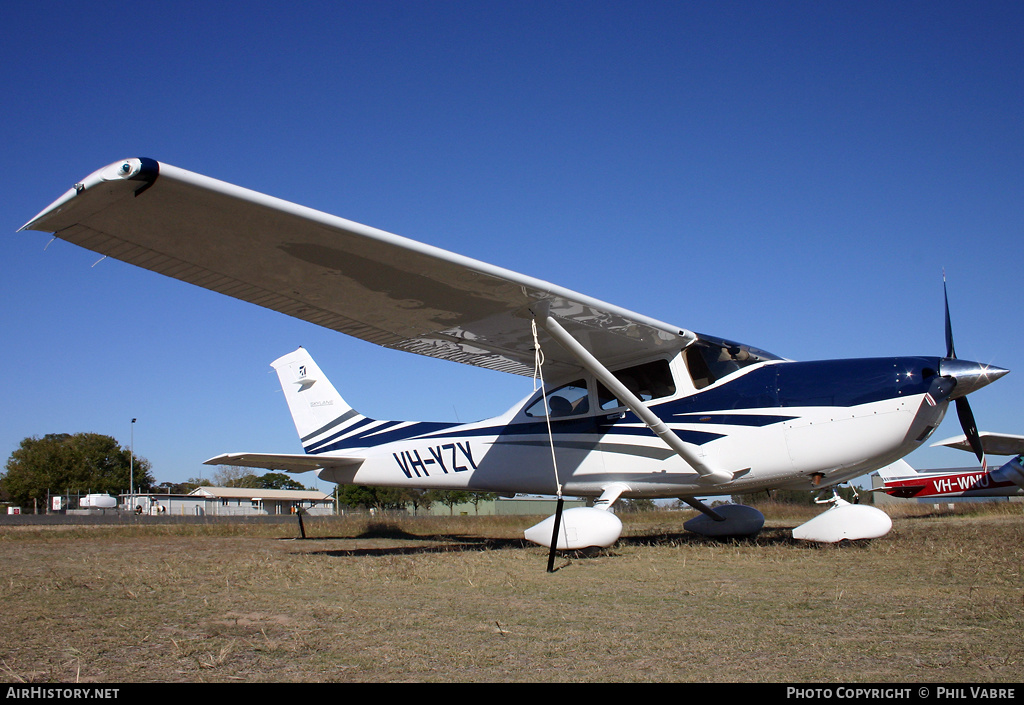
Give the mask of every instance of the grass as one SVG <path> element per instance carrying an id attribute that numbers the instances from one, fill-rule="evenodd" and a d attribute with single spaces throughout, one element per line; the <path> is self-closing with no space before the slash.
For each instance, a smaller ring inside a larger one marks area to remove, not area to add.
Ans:
<path id="1" fill-rule="evenodd" d="M 518 517 L 437 517 L 380 521 L 306 518 L 306 540 L 297 540 L 298 524 L 180 524 L 52 527 L 0 526 L 0 677 L 6 682 L 428 682 L 638 682 L 651 681 L 750 682 L 1017 682 L 1022 662 L 1024 523 L 1020 506 L 1005 504 L 937 514 L 916 506 L 894 514 L 895 529 L 884 538 L 861 544 L 820 546 L 793 542 L 788 531 L 820 510 L 762 506 L 769 520 L 758 538 L 747 541 L 708 541 L 683 533 L 682 524 L 693 512 L 663 512 L 624 516 L 625 532 L 617 545 L 592 557 L 559 557 L 556 573 L 546 573 L 546 550 L 522 542 L 522 530 L 538 519 Z"/>

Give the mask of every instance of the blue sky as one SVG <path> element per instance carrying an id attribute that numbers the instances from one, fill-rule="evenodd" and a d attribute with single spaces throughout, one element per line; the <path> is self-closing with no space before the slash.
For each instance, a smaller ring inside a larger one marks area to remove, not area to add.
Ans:
<path id="1" fill-rule="evenodd" d="M 502 412 L 531 391 L 531 380 L 383 349 L 114 261 L 19 227 L 86 174 L 121 158 L 147 156 L 547 280 L 685 328 L 742 341 L 796 359 L 943 353 L 942 271 L 947 272 L 958 355 L 1016 371 L 970 398 L 981 429 L 1024 434 L 1024 335 L 1020 303 L 1024 211 L 1024 8 L 1020 2 L 489 2 L 376 0 L 363 2 L 113 4 L 15 1 L 0 5 L 0 75 L 3 87 L 0 211 L 2 260 L 0 453 L 6 459 L 25 436 L 84 431 L 111 434 L 151 461 L 158 482 L 210 474 L 201 461 L 226 451 L 301 451 L 269 362 L 303 344 L 356 409 L 379 418 L 471 421 Z M 923 449 L 907 458 L 916 468 L 970 465 L 970 455 L 947 449 Z M 961 432 L 951 412 L 934 438 Z"/>

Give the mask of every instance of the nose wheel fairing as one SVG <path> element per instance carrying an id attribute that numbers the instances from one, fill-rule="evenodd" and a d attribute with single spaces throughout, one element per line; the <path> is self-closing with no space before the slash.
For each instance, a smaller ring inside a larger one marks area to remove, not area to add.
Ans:
<path id="1" fill-rule="evenodd" d="M 849 503 L 833 492 L 832 498 L 823 502 L 833 504 L 829 510 L 792 530 L 794 539 L 822 543 L 838 543 L 844 541 L 864 540 L 878 538 L 887 534 L 892 529 L 892 520 L 885 512 L 872 506 Z"/>

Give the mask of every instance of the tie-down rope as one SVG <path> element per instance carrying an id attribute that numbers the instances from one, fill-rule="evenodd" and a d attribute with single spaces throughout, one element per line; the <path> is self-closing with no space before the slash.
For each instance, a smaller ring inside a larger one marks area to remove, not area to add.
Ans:
<path id="1" fill-rule="evenodd" d="M 542 370 L 544 357 L 539 340 L 536 321 L 531 320 L 535 354 L 534 379 L 534 390 L 536 391 L 539 381 L 544 404 L 545 418 L 551 451 L 557 497 L 562 498 L 562 487 L 559 476 L 549 410 Z"/>

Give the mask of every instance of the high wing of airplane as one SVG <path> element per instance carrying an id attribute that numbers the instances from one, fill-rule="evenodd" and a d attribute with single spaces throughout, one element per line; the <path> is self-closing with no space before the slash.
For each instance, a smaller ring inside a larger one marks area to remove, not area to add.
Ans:
<path id="1" fill-rule="evenodd" d="M 978 440 L 966 395 L 1008 372 L 1002 368 L 956 359 L 946 303 L 947 355 L 800 362 L 787 360 L 750 346 L 696 333 L 518 273 L 148 159 L 126 159 L 90 174 L 25 225 L 106 255 L 372 342 L 409 352 L 541 379 L 536 390 L 502 416 L 469 425 L 372 420 L 347 404 L 302 348 L 274 362 L 302 443 L 303 454 L 230 453 L 206 462 L 298 471 L 315 470 L 321 478 L 343 483 L 592 497 L 595 506 L 560 511 L 526 535 L 552 550 L 611 545 L 622 529 L 610 508 L 621 497 L 680 497 L 702 512 L 687 528 L 716 536 L 758 532 L 764 521 L 759 511 L 738 504 L 714 509 L 697 498 L 783 488 L 828 492 L 839 484 L 897 461 L 922 444 L 939 424 L 952 400 L 972 446 Z M 880 509 L 837 505 L 801 528 L 800 537 L 816 541 L 867 538 L 884 534 L 892 524 Z"/>
<path id="2" fill-rule="evenodd" d="M 904 462 L 901 467 L 892 466 L 880 469 L 878 473 L 883 482 L 881 486 L 873 489 L 896 497 L 915 498 L 996 497 L 1024 496 L 1024 436 L 981 432 L 979 438 L 986 455 L 1015 456 L 998 468 L 990 471 L 985 467 L 970 471 L 917 472 Z M 974 452 L 971 444 L 965 435 L 938 442 L 932 446 L 944 446 Z"/>

